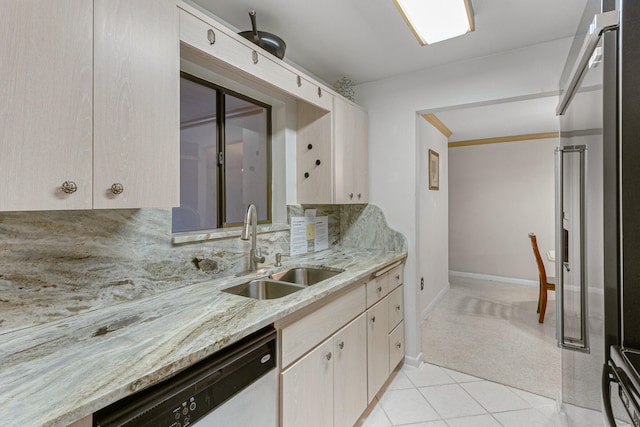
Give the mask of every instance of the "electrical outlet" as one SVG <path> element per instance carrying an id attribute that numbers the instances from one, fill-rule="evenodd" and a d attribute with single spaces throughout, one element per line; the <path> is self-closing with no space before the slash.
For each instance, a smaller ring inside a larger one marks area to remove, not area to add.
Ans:
<path id="1" fill-rule="evenodd" d="M 421 277 L 420 284 L 420 289 L 423 290 L 424 290 L 424 279 L 425 278 Z"/>

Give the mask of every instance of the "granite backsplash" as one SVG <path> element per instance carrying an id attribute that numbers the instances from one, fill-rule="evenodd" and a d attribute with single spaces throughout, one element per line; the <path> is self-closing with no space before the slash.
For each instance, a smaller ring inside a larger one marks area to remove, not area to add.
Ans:
<path id="1" fill-rule="evenodd" d="M 246 270 L 250 243 L 235 237 L 175 245 L 171 243 L 171 209 L 137 209 L 125 210 L 18 212 L 0 213 L 0 333 L 49 322 L 79 313 L 145 297 L 170 289 L 237 273 Z M 304 209 L 315 208 L 318 216 L 328 215 L 330 246 L 337 246 L 395 251 L 406 251 L 406 240 L 401 234 L 388 228 L 381 209 L 373 205 L 289 206 L 289 217 L 303 215 Z M 258 235 L 258 244 L 266 258 L 266 265 L 273 266 L 276 252 L 289 254 L 289 230 L 267 232 Z M 199 259 L 202 269 L 197 269 L 193 259 Z"/>

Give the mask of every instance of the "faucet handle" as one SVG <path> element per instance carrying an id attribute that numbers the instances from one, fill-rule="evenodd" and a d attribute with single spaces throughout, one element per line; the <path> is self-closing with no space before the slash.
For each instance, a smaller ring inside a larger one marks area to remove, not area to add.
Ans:
<path id="1" fill-rule="evenodd" d="M 262 254 L 261 248 L 257 247 L 255 253 L 255 259 L 256 263 L 263 263 L 265 262 L 265 258 Z"/>

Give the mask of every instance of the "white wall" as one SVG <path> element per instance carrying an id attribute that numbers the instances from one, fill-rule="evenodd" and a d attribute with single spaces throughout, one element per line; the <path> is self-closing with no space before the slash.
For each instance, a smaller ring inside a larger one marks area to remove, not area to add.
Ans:
<path id="1" fill-rule="evenodd" d="M 448 269 L 444 268 L 449 264 L 448 241 L 449 204 L 448 199 L 450 193 L 448 140 L 445 136 L 419 115 L 416 115 L 417 125 L 417 136 L 416 153 L 417 169 L 416 196 L 417 200 L 416 223 L 418 240 L 416 255 L 418 260 L 416 277 L 418 282 L 424 277 L 425 285 L 425 291 L 419 293 L 418 313 L 424 316 L 425 311 L 432 302 L 440 295 L 446 292 L 449 284 Z M 429 148 L 439 154 L 439 190 L 429 190 L 429 167 L 428 160 Z"/>
<path id="2" fill-rule="evenodd" d="M 545 254 L 548 249 L 554 249 L 554 151 L 559 143 L 558 138 L 534 140 L 453 148 L 449 150 L 450 191 L 449 242 L 450 269 L 454 271 L 529 280 L 537 284 L 538 273 L 528 233 L 535 232 L 548 276 L 554 276 L 554 264 L 547 261 Z"/>
<path id="3" fill-rule="evenodd" d="M 419 294 L 419 281 L 417 277 L 417 263 L 423 261 L 416 259 L 416 130 L 416 112 L 485 101 L 553 92 L 558 89 L 558 82 L 570 44 L 569 38 L 504 53 L 420 71 L 356 86 L 356 101 L 369 111 L 369 142 L 370 202 L 382 208 L 391 227 L 403 233 L 408 241 L 409 253 L 405 270 L 405 324 L 406 354 L 409 361 L 416 360 L 420 352 L 420 334 L 419 327 L 421 307 L 428 303 Z M 437 267 L 439 274 L 448 269 L 448 262 Z M 434 243 L 446 248 L 447 239 Z"/>

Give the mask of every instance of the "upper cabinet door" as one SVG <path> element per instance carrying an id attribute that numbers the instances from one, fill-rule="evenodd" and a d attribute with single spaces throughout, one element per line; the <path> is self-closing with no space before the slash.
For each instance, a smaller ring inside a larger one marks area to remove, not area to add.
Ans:
<path id="1" fill-rule="evenodd" d="M 335 202 L 341 204 L 368 203 L 368 126 L 367 113 L 359 107 L 353 105 L 341 97 L 334 97 L 334 120 L 335 176 Z"/>
<path id="2" fill-rule="evenodd" d="M 178 12 L 174 0 L 95 0 L 94 57 L 94 208 L 120 208 L 167 207 L 179 205 L 179 52 Z"/>
<path id="3" fill-rule="evenodd" d="M 84 0 L 29 1 L 21 0 L 3 0 L 0 17 L 0 120 L 0 211 L 16 210 L 83 209 L 91 208 L 92 134 L 92 34 L 93 13 L 92 2 Z M 68 181 L 65 194 L 62 185 Z"/>

